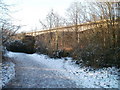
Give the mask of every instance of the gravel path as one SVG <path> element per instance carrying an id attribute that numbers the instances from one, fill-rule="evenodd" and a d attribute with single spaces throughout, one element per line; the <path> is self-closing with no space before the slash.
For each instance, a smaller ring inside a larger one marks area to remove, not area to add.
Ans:
<path id="1" fill-rule="evenodd" d="M 39 63 L 33 60 L 33 58 L 31 58 L 28 56 L 24 54 L 20 53 L 22 54 L 17 55 L 17 53 L 14 57 L 13 63 L 14 62 L 16 66 L 15 65 L 16 73 L 15 78 L 9 83 L 7 84 L 5 88 L 78 88 L 78 86 L 69 78 L 65 77 L 65 76 L 54 69 L 51 69 L 45 65 L 41 63 Z M 24 57 L 22 56 L 24 55 Z"/>

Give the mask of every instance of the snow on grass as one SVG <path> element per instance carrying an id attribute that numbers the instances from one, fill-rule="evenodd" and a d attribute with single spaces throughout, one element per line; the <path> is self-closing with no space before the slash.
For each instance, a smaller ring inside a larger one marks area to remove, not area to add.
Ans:
<path id="1" fill-rule="evenodd" d="M 46 55 L 40 54 L 42 55 L 37 54 L 22 54 L 22 57 L 24 57 L 24 55 L 26 55 L 39 63 L 41 63 L 47 66 L 52 69 L 56 70 L 57 72 L 61 73 L 70 79 L 76 82 L 76 84 L 81 86 L 82 84 L 83 88 L 118 88 L 118 82 L 120 81 L 120 77 L 118 75 L 118 70 L 120 70 L 114 67 L 105 68 L 97 70 L 93 70 L 92 68 L 88 67 L 79 67 L 81 66 L 74 64 L 76 63 L 71 60 L 73 59 L 66 57 L 68 58 L 64 58 L 58 59 L 50 58 Z M 20 54 L 21 53 L 14 53 L 10 52 L 9 51 L 8 56 L 11 57 L 19 58 Z"/>
<path id="2" fill-rule="evenodd" d="M 2 74 L 2 76 L 0 82 L 0 86 L 4 87 L 15 75 L 15 68 L 14 70 L 15 65 L 11 62 L 4 62 L 4 64 L 3 62 L 1 66 L 2 68 L 2 69 L 0 73 Z"/>
<path id="3" fill-rule="evenodd" d="M 2 63 L 0 63 L 0 90 L 1 90 L 2 86 Z"/>

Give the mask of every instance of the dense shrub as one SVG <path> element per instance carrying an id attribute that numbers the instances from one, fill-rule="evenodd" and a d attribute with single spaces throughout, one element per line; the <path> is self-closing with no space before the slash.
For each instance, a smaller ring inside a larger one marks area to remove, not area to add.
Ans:
<path id="1" fill-rule="evenodd" d="M 37 47 L 36 50 L 37 53 L 46 54 L 48 54 L 48 52 L 47 48 L 43 47 L 45 48 L 41 47 Z"/>
<path id="2" fill-rule="evenodd" d="M 35 47 L 34 49 L 35 40 L 34 36 L 29 36 L 27 35 L 23 37 L 22 42 L 24 43 L 26 51 L 26 53 L 35 53 Z"/>
<path id="3" fill-rule="evenodd" d="M 77 64 L 80 64 L 81 62 L 79 62 L 80 60 L 84 61 L 82 62 L 86 67 L 87 66 L 90 66 L 96 68 L 109 67 L 113 66 L 118 67 L 120 67 L 120 48 L 113 49 L 113 48 L 104 49 L 98 46 L 98 48 L 95 44 L 94 46 L 92 45 L 90 46 L 89 44 L 88 47 L 87 47 L 83 49 L 78 49 L 77 51 L 73 52 L 72 57 L 76 60 L 78 60 L 78 62 Z"/>
<path id="4" fill-rule="evenodd" d="M 109 29 L 103 28 L 99 28 L 94 30 L 98 32 L 96 34 L 95 31 L 92 35 L 92 36 L 88 35 L 86 36 L 90 38 L 83 37 L 87 39 L 82 43 L 79 43 L 74 49 L 73 54 L 72 52 L 72 56 L 74 59 L 81 60 L 82 58 L 84 65 L 93 67 L 97 68 L 102 67 L 112 67 L 110 66 L 120 67 L 120 34 L 119 29 L 113 28 L 113 29 L 107 28 Z M 114 29 L 115 33 L 116 37 L 115 38 L 113 33 L 108 33 L 109 31 L 113 31 Z M 79 46 L 81 46 L 81 45 L 85 47 L 80 48 Z"/>
<path id="5" fill-rule="evenodd" d="M 26 52 L 26 48 L 25 44 L 21 41 L 20 40 L 16 40 L 14 41 L 8 42 L 5 44 L 6 48 L 8 51 L 19 52 Z"/>
<path id="6" fill-rule="evenodd" d="M 53 52 L 53 57 L 57 58 L 66 57 L 70 56 L 69 52 L 68 52 L 64 50 L 58 50 Z"/>
<path id="7" fill-rule="evenodd" d="M 48 49 L 48 48 L 44 46 L 43 47 L 41 43 L 40 45 L 37 49 L 36 47 L 36 52 L 38 53 L 45 54 L 52 58 L 56 58 L 69 57 L 70 56 L 70 52 L 63 50 L 56 50 Z"/>
<path id="8" fill-rule="evenodd" d="M 8 51 L 19 52 L 30 53 L 30 54 L 35 52 L 34 45 L 35 41 L 33 37 L 31 36 L 26 36 L 22 39 L 24 40 L 16 40 L 9 42 L 5 43 L 5 45 Z"/>

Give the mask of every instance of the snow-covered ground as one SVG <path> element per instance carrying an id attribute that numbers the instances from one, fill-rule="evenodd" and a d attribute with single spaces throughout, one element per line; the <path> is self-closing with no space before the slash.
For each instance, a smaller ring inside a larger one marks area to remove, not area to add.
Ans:
<path id="1" fill-rule="evenodd" d="M 56 71 L 57 72 L 58 72 L 66 76 L 70 79 L 76 82 L 77 85 L 82 85 L 84 89 L 85 88 L 120 88 L 119 86 L 120 80 L 120 74 L 117 72 L 120 71 L 120 70 L 114 67 L 105 68 L 97 70 L 93 70 L 92 68 L 88 67 L 80 67 L 80 66 L 75 64 L 75 62 L 73 62 L 71 58 L 67 58 L 67 60 L 64 58 L 60 59 L 56 59 L 50 58 L 48 56 L 41 54 L 42 55 L 36 54 L 23 54 L 23 57 L 27 55 L 28 56 L 34 60 L 35 61 L 39 63 L 41 63 Z M 15 58 L 16 59 L 20 57 L 15 57 L 17 54 L 17 56 L 21 54 L 22 53 L 17 53 L 9 52 L 7 55 L 12 58 Z"/>
<path id="2" fill-rule="evenodd" d="M 1 69 L 3 70 L 0 70 L 0 74 L 2 75 L 0 81 L 0 87 L 6 86 L 4 85 L 7 84 L 15 75 L 15 65 L 11 62 L 5 62 L 1 64 Z"/>

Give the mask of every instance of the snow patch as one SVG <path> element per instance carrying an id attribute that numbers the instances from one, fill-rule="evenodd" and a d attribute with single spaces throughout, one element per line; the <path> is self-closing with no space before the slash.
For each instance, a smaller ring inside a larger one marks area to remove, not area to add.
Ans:
<path id="1" fill-rule="evenodd" d="M 14 70 L 15 65 L 11 62 L 4 62 L 3 64 L 2 62 L 1 69 L 3 70 L 0 70 L 0 74 L 2 75 L 0 81 L 0 87 L 4 87 L 15 75 L 15 68 Z"/>
<path id="2" fill-rule="evenodd" d="M 31 54 L 17 53 L 9 52 L 8 55 L 9 57 L 18 58 L 22 56 L 23 57 L 27 55 L 29 57 L 33 59 L 33 60 L 43 64 L 47 66 L 52 69 L 55 69 L 57 73 L 58 72 L 64 75 L 70 79 L 76 82 L 77 85 L 80 86 L 82 85 L 84 89 L 85 88 L 117 88 L 119 87 L 118 83 L 120 82 L 120 75 L 118 75 L 118 71 L 120 71 L 120 70 L 114 67 L 105 68 L 97 70 L 95 70 L 89 67 L 79 67 L 81 66 L 74 64 L 76 63 L 72 61 L 72 58 L 64 58 L 58 59 L 50 58 L 46 55 L 40 54 L 42 55 L 36 54 Z"/>

